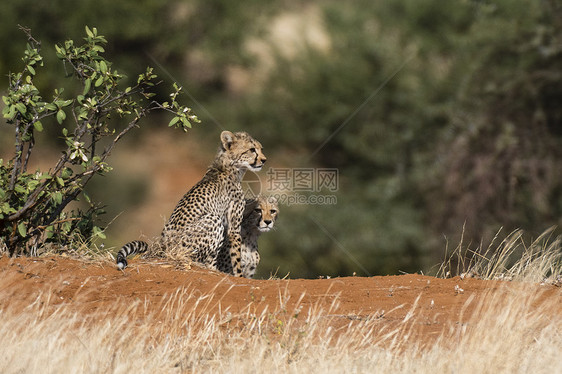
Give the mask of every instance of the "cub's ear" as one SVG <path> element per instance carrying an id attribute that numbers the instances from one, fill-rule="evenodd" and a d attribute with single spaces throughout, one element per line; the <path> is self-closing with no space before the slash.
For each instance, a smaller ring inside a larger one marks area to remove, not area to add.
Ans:
<path id="1" fill-rule="evenodd" d="M 224 149 L 226 150 L 230 149 L 231 146 L 234 141 L 234 135 L 232 132 L 228 131 L 223 131 L 221 134 L 221 141 Z"/>

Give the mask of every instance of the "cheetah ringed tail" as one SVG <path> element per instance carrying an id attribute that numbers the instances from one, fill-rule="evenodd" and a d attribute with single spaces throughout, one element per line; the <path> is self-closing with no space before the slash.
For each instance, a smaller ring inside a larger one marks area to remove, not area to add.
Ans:
<path id="1" fill-rule="evenodd" d="M 119 251 L 116 257 L 116 262 L 117 266 L 121 271 L 127 267 L 128 263 L 126 259 L 129 256 L 137 254 L 145 253 L 148 249 L 148 244 L 143 241 L 133 241 L 124 245 Z"/>

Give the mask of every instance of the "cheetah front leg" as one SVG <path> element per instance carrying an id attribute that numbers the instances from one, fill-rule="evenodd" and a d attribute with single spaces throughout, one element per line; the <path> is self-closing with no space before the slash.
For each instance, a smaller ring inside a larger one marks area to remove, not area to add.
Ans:
<path id="1" fill-rule="evenodd" d="M 229 223 L 228 226 L 226 252 L 230 255 L 230 259 L 232 266 L 232 275 L 239 277 L 243 276 L 241 261 L 241 225 L 243 217 L 244 205 L 244 200 L 240 198 L 240 202 L 233 201 L 230 206 L 229 213 L 227 218 Z"/>
<path id="2" fill-rule="evenodd" d="M 241 247 L 241 237 L 239 233 L 229 233 L 228 238 L 229 244 L 229 248 L 228 248 L 232 265 L 232 272 L 234 276 L 241 277 L 243 276 L 241 264 L 240 245 Z"/>

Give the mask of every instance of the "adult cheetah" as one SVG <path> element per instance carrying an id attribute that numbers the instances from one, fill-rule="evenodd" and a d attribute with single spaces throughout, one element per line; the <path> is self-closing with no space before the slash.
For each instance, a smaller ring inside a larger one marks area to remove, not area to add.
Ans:
<path id="1" fill-rule="evenodd" d="M 220 136 L 221 142 L 216 156 L 203 178 L 188 191 L 178 203 L 164 227 L 158 245 L 165 250 L 178 248 L 188 254 L 191 259 L 214 269 L 224 268 L 229 266 L 221 262 L 227 262 L 231 267 L 233 276 L 242 276 L 240 247 L 241 243 L 240 233 L 245 203 L 241 181 L 247 169 L 254 172 L 260 171 L 266 161 L 261 144 L 245 132 L 237 132 L 223 131 Z M 126 257 L 131 254 L 148 251 L 148 243 L 141 241 L 133 241 L 123 246 L 117 254 L 117 266 L 123 270 L 127 265 Z M 228 255 L 219 259 L 219 249 Z"/>

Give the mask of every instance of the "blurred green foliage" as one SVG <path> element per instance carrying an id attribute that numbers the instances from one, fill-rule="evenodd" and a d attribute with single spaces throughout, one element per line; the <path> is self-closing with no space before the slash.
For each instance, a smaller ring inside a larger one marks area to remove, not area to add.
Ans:
<path id="1" fill-rule="evenodd" d="M 96 217 L 103 212 L 98 205 L 92 202 L 84 189 L 94 175 L 104 175 L 112 169 L 106 161 L 117 142 L 150 113 L 157 110 L 168 112 L 174 115 L 168 125 L 181 128 L 185 131 L 199 121 L 190 108 L 180 105 L 177 100 L 181 90 L 174 82 L 174 91 L 169 95 L 170 101 L 162 102 L 152 99 L 156 95 L 150 90 L 159 84 L 151 67 L 139 75 L 135 84 L 125 88 L 119 83 L 124 77 L 112 68 L 112 63 L 103 57 L 107 40 L 96 29 L 85 26 L 85 43 L 75 43 L 70 39 L 55 45 L 56 55 L 70 72 L 69 77 L 73 77 L 78 94 L 69 98 L 61 89 L 55 89 L 52 101 L 47 100 L 34 83 L 35 77 L 44 65 L 39 41 L 34 38 L 29 29 L 21 28 L 28 39 L 21 71 L 8 74 L 9 87 L 2 99 L 4 106 L 2 113 L 7 125 L 13 129 L 15 149 L 11 159 L 5 164 L 0 157 L 0 239 L 10 255 L 37 255 L 49 242 L 61 247 L 67 245 L 72 248 L 77 242 L 106 237 L 101 228 L 97 226 Z M 35 134 L 43 131 L 46 126 L 61 132 L 59 136 L 66 144 L 54 166 L 46 171 L 29 172 L 28 165 L 36 143 Z M 88 210 L 67 209 L 68 205 L 79 200 L 79 196 L 88 203 Z M 100 147 L 102 138 L 106 138 L 106 147 Z M 123 128 L 118 127 L 121 122 L 126 123 Z"/>
<path id="2" fill-rule="evenodd" d="M 447 242 L 455 246 L 464 227 L 465 242 L 480 243 L 503 226 L 508 230 L 519 227 L 536 236 L 550 226 L 562 223 L 562 108 L 562 7 L 557 1 L 505 0 L 416 1 L 402 0 L 379 2 L 360 0 L 340 2 L 188 0 L 86 1 L 78 4 L 60 0 L 42 4 L 29 1 L 6 1 L 0 15 L 1 71 L 12 70 L 19 50 L 17 23 L 31 27 L 40 39 L 59 41 L 80 32 L 85 24 L 96 25 L 112 42 L 106 53 L 119 56 L 114 64 L 131 73 L 155 60 L 198 100 L 200 118 L 234 130 L 246 130 L 264 143 L 271 167 L 338 168 L 340 177 L 336 205 L 282 205 L 276 231 L 260 238 L 262 258 L 258 276 L 270 274 L 313 277 L 320 275 L 381 274 L 427 270 L 440 259 Z M 198 132 L 199 136 L 216 142 L 217 135 Z M 58 86 L 53 77 L 43 84 Z"/>

